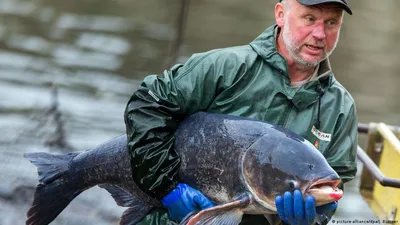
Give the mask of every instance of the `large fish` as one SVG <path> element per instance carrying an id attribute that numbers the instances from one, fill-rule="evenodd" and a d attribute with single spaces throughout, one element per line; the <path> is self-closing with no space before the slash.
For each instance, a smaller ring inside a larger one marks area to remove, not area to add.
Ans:
<path id="1" fill-rule="evenodd" d="M 181 181 L 199 190 L 215 203 L 215 207 L 201 211 L 185 219 L 181 224 L 239 224 L 243 214 L 263 214 L 270 219 L 270 214 L 276 214 L 275 197 L 287 191 L 298 189 L 305 195 L 314 195 L 317 206 L 339 200 L 342 196 L 342 190 L 338 188 L 340 177 L 329 165 L 321 153 L 305 139 L 285 129 L 265 122 L 234 116 L 199 112 L 188 117 L 180 124 L 176 132 L 175 148 L 181 157 L 181 162 L 179 174 Z M 119 206 L 130 207 L 123 213 L 120 224 L 135 224 L 140 220 L 154 207 L 162 207 L 160 202 L 147 196 L 137 188 L 131 176 L 130 156 L 128 153 L 126 136 L 120 136 L 90 150 L 59 155 L 44 153 L 28 153 L 24 156 L 38 167 L 39 181 L 32 205 L 27 214 L 28 218 L 25 224 L 36 225 L 49 224 L 80 193 L 96 185 L 108 190 Z"/>

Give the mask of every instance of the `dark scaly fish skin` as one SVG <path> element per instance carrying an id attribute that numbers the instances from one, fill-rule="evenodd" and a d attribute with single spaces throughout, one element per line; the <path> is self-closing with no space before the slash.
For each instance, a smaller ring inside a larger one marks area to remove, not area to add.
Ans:
<path id="1" fill-rule="evenodd" d="M 70 177 L 77 179 L 74 183 L 75 185 L 79 184 L 82 189 L 86 189 L 87 187 L 91 187 L 97 184 L 105 183 L 117 185 L 138 197 L 144 201 L 154 205 L 159 205 L 159 202 L 149 197 L 138 189 L 133 180 L 131 175 L 130 156 L 126 145 L 127 141 L 126 136 L 124 135 L 111 140 L 90 151 L 86 151 L 78 155 L 71 161 L 69 170 L 71 171 Z M 83 173 L 86 176 L 78 176 Z"/>
<path id="2" fill-rule="evenodd" d="M 28 219 L 25 224 L 34 225 L 41 225 L 48 224 L 55 219 L 58 215 L 77 195 L 86 190 L 97 185 L 108 184 L 115 185 L 131 195 L 131 199 L 125 201 L 132 201 L 130 205 L 126 205 L 123 199 L 114 199 L 117 201 L 123 201 L 118 205 L 136 208 L 141 204 L 144 208 L 142 213 L 146 213 L 152 208 L 149 206 L 161 206 L 159 202 L 149 197 L 137 188 L 132 178 L 131 174 L 130 157 L 127 147 L 127 139 L 125 135 L 114 138 L 107 142 L 92 149 L 82 152 L 77 152 L 60 155 L 38 152 L 40 153 L 27 153 L 23 155 L 38 167 L 39 183 L 36 189 L 33 203 L 27 214 Z M 121 195 L 125 193 L 117 193 L 117 195 Z"/>
<path id="3" fill-rule="evenodd" d="M 179 149 L 179 154 L 181 158 L 181 163 L 180 178 L 190 185 L 197 189 L 201 190 L 215 202 L 226 203 L 237 197 L 242 193 L 248 191 L 244 185 L 240 163 L 244 154 L 246 149 L 266 132 L 260 125 L 263 123 L 257 121 L 229 116 L 224 116 L 223 119 L 217 115 L 206 116 L 196 115 L 184 120 L 181 125 L 192 128 L 189 130 L 178 130 L 176 134 L 176 149 Z"/>
<path id="4" fill-rule="evenodd" d="M 256 214 L 275 213 L 275 207 L 272 201 L 276 195 L 281 194 L 288 190 L 300 189 L 304 192 L 313 182 L 325 179 L 338 181 L 339 177 L 327 163 L 321 153 L 301 137 L 289 131 L 267 123 L 245 118 L 233 116 L 200 112 L 190 116 L 181 123 L 176 133 L 175 147 L 181 158 L 180 177 L 182 181 L 198 189 L 218 205 L 232 202 L 244 195 L 249 196 L 250 202 L 243 212 Z M 33 225 L 40 225 L 47 224 L 54 220 L 61 211 L 80 193 L 96 185 L 107 189 L 112 195 L 120 206 L 131 207 L 123 217 L 121 224 L 134 224 L 153 207 L 160 207 L 159 202 L 147 196 L 137 188 L 131 176 L 130 157 L 128 153 L 126 136 L 120 136 L 90 150 L 80 153 L 72 153 L 64 155 L 54 155 L 46 153 L 28 153 L 24 156 L 38 167 L 39 181 L 32 206 L 29 210 L 26 224 Z"/>
<path id="5" fill-rule="evenodd" d="M 206 116 L 196 115 L 189 118 L 181 124 L 191 128 L 190 130 L 184 129 L 177 131 L 176 145 L 181 158 L 180 178 L 190 185 L 200 190 L 212 200 L 218 203 L 228 203 L 249 191 L 253 198 L 253 207 L 249 207 L 249 213 L 272 213 L 276 211 L 274 201 L 276 196 L 281 195 L 286 191 L 293 191 L 298 188 L 305 194 L 307 188 L 317 181 L 326 180 L 337 185 L 341 179 L 329 165 L 321 153 L 310 143 L 302 137 L 292 132 L 275 125 L 260 121 L 232 116 L 224 115 L 222 119 L 219 115 L 212 115 Z"/>

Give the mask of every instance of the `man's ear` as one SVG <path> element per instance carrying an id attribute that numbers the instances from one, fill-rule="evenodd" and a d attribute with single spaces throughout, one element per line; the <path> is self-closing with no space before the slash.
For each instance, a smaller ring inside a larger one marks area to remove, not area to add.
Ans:
<path id="1" fill-rule="evenodd" d="M 283 27 L 283 26 L 285 22 L 285 18 L 284 5 L 281 3 L 277 3 L 275 6 L 275 17 L 276 23 L 278 26 L 279 27 Z"/>

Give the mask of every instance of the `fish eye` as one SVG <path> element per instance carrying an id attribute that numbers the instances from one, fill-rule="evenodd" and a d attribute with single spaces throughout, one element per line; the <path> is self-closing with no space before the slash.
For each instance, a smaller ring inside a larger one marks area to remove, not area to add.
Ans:
<path id="1" fill-rule="evenodd" d="M 295 189 L 297 186 L 297 182 L 293 180 L 289 180 L 288 179 L 287 184 L 290 189 Z"/>

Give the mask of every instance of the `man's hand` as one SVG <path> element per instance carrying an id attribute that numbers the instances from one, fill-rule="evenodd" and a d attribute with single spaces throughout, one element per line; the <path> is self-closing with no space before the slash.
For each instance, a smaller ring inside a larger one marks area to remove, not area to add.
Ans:
<path id="1" fill-rule="evenodd" d="M 277 209 L 278 214 L 281 219 L 287 223 L 293 225 L 310 225 L 314 223 L 316 218 L 316 214 L 325 214 L 328 212 L 333 212 L 337 207 L 337 202 L 330 203 L 319 207 L 315 207 L 315 198 L 312 196 L 307 196 L 305 200 L 303 200 L 303 196 L 299 190 L 295 190 L 293 195 L 289 192 L 285 193 L 283 199 L 282 196 L 278 196 L 275 201 Z"/>
<path id="2" fill-rule="evenodd" d="M 164 206 L 168 208 L 169 214 L 171 218 L 175 220 L 180 221 L 187 215 L 191 212 L 196 210 L 200 210 L 208 208 L 215 206 L 210 200 L 197 190 L 190 187 L 189 185 L 180 183 L 177 187 L 162 199 L 161 201 Z"/>

